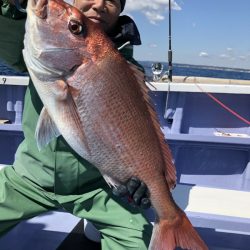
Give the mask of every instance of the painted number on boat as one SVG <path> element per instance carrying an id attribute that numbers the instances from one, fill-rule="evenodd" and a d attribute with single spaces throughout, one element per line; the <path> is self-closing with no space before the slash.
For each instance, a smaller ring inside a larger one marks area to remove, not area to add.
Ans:
<path id="1" fill-rule="evenodd" d="M 7 78 L 3 77 L 1 80 L 0 84 L 5 84 L 7 80 Z"/>

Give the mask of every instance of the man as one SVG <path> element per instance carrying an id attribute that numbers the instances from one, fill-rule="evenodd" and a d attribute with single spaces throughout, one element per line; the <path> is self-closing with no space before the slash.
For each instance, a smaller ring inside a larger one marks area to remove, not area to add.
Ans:
<path id="1" fill-rule="evenodd" d="M 40 152 L 38 151 L 34 135 L 39 114 L 43 106 L 31 81 L 26 91 L 23 118 L 23 129 L 25 138 L 17 150 L 13 166 L 9 166 L 0 171 L 0 235 L 6 232 L 20 221 L 50 210 L 61 208 L 79 217 L 89 219 L 102 234 L 102 249 L 111 250 L 147 249 L 151 235 L 151 225 L 145 218 L 138 208 L 127 203 L 122 203 L 120 199 L 114 196 L 97 169 L 88 162 L 80 157 L 72 150 L 61 136 L 54 140 Z M 119 17 L 125 5 L 125 0 L 76 0 L 74 4 L 92 21 L 100 24 L 116 45 L 120 46 L 129 41 L 131 45 L 140 43 L 140 36 L 134 23 L 130 18 L 125 16 Z M 24 30 L 25 15 L 21 13 L 13 5 L 3 1 L 0 18 L 0 58 L 13 67 L 22 71 L 26 70 L 21 53 Z M 149 206 L 149 200 L 146 196 L 146 186 L 137 179 L 132 178 L 128 185 L 129 190 L 135 204 Z M 127 60 L 137 64 L 132 57 L 132 46 L 120 50 Z M 127 191 L 124 185 L 118 189 L 118 195 Z M 21 3 L 21 7 L 25 8 L 25 3 Z"/>

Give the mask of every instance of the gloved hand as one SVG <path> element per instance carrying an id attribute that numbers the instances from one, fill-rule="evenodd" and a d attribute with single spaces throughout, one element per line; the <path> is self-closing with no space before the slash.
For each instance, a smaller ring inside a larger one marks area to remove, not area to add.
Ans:
<path id="1" fill-rule="evenodd" d="M 127 196 L 128 198 L 129 203 L 131 203 L 131 205 L 138 206 L 144 209 L 150 208 L 151 204 L 149 197 L 149 193 L 146 184 L 138 179 L 137 177 L 131 177 L 125 185 L 121 185 L 116 188 L 113 188 L 112 191 L 114 195 L 119 197 L 123 197 Z"/>

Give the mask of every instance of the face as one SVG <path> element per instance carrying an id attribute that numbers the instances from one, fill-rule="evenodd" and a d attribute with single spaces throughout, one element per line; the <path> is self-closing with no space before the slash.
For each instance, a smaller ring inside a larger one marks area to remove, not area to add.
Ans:
<path id="1" fill-rule="evenodd" d="M 82 11 L 86 17 L 87 17 L 93 22 L 101 24 L 105 32 L 109 33 L 115 25 L 121 11 L 121 9 L 120 0 L 75 0 L 74 5 L 76 7 Z"/>

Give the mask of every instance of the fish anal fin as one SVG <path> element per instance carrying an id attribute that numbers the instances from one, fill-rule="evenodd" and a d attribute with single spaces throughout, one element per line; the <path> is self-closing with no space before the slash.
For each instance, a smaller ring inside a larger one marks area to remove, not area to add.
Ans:
<path id="1" fill-rule="evenodd" d="M 182 249 L 195 250 L 208 250 L 208 248 L 188 219 L 184 213 L 180 220 L 181 221 L 172 225 L 166 220 L 161 220 L 157 223 L 155 223 L 151 240 L 149 250 L 173 250 L 177 247 L 181 247 Z"/>
<path id="2" fill-rule="evenodd" d="M 41 112 L 38 120 L 36 129 L 35 133 L 35 137 L 37 142 L 37 146 L 39 150 L 40 150 L 48 144 L 51 140 L 60 135 L 60 133 L 57 128 L 57 127 L 54 122 L 51 118 L 47 111 L 45 107 L 44 107 Z"/>

